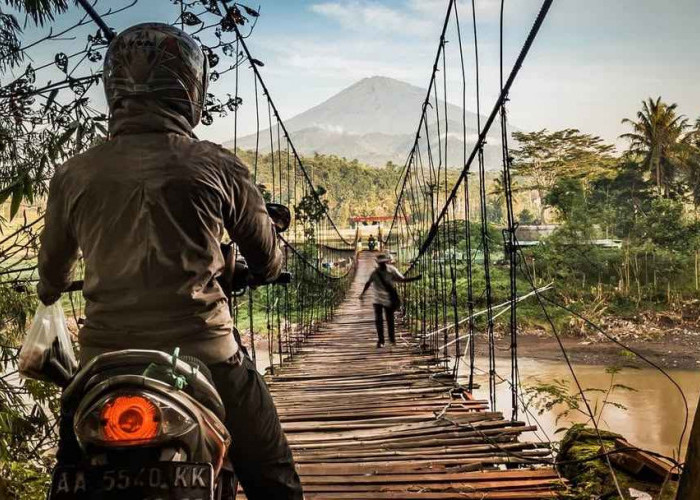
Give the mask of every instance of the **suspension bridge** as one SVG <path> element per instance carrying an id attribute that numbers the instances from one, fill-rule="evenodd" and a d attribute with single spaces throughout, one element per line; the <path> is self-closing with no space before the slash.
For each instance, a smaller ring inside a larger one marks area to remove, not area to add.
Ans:
<path id="1" fill-rule="evenodd" d="M 260 13 L 235 2 L 180 2 L 180 14 L 174 23 L 205 41 L 202 46 L 212 68 L 212 86 L 225 74 L 232 73 L 233 88 L 219 89 L 229 97 L 222 101 L 211 93 L 202 120 L 206 124 L 221 116 L 233 114 L 233 152 L 250 165 L 252 176 L 267 199 L 292 207 L 292 226 L 282 240 L 288 269 L 295 277 L 289 286 L 260 288 L 230 299 L 231 314 L 251 357 L 258 361 L 264 348 L 270 387 L 302 477 L 307 498 L 434 498 L 522 499 L 555 498 L 568 487 L 555 470 L 550 442 L 525 442 L 520 434 L 539 429 L 520 420 L 525 409 L 518 372 L 517 305 L 526 296 L 546 307 L 517 244 L 513 211 L 507 106 L 511 90 L 553 2 L 544 0 L 510 69 L 505 67 L 503 55 L 503 11 L 507 2 L 501 2 L 499 80 L 496 101 L 485 107 L 479 57 L 480 35 L 475 2 L 445 1 L 446 11 L 425 99 L 416 113 L 416 133 L 396 188 L 396 204 L 389 230 L 379 238 L 384 251 L 392 251 L 402 272 L 417 279 L 405 285 L 396 345 L 377 350 L 372 310 L 358 296 L 374 264 L 371 252 L 358 252 L 358 233 L 351 237 L 337 225 L 320 189 L 288 131 L 262 74 L 263 63 L 252 54 L 248 42 Z M 101 124 L 107 117 L 89 105 L 90 91 L 101 82 L 99 70 L 79 76 L 86 63 L 99 61 L 111 35 L 109 20 L 137 2 L 99 12 L 101 3 L 80 2 L 87 12 L 75 25 L 58 34 L 53 31 L 18 52 L 54 40 L 95 21 L 101 29 L 73 54 L 60 53 L 44 66 L 28 65 L 21 76 L 0 88 L 1 103 L 14 118 L 21 154 L 3 160 L 17 163 L 24 175 L 8 189 L 17 208 L 25 195 L 22 182 L 42 174 L 108 134 Z M 40 213 L 1 240 L 2 283 L 30 290 L 37 270 L 30 263 L 43 222 Z M 489 226 L 484 149 L 488 139 L 497 144 L 502 152 L 499 166 L 507 222 L 499 233 Z M 510 336 L 510 373 L 502 376 L 495 371 L 495 329 L 499 327 Z M 255 150 L 244 150 L 237 147 L 239 115 L 246 105 L 255 124 Z M 486 399 L 476 399 L 476 341 L 487 343 Z M 509 416 L 499 412 L 495 386 L 499 379 L 510 386 Z M 64 73 L 65 80 L 39 81 L 38 71 L 50 67 Z M 80 294 L 71 294 L 70 304 L 77 324 L 84 308 Z M 456 95 L 462 99 L 461 117 L 448 112 L 447 102 Z M 508 287 L 497 289 L 491 285 L 494 271 L 507 276 Z M 468 103 L 476 112 L 475 123 L 467 123 Z M 456 151 L 450 137 L 456 134 L 462 139 Z"/>
<path id="2" fill-rule="evenodd" d="M 422 349 L 407 330 L 398 330 L 397 344 L 380 350 L 375 347 L 376 337 L 371 309 L 359 299 L 359 294 L 374 265 L 371 252 L 359 254 L 355 277 L 332 321 L 324 324 L 303 343 L 296 355 L 269 379 L 270 387 L 296 460 L 307 498 L 387 499 L 450 498 L 528 499 L 555 498 L 565 487 L 553 467 L 531 467 L 552 457 L 548 444 L 519 442 L 520 433 L 537 428 L 504 417 L 502 413 L 489 411 L 488 401 L 474 399 L 471 394 L 447 377 L 433 355 Z"/>

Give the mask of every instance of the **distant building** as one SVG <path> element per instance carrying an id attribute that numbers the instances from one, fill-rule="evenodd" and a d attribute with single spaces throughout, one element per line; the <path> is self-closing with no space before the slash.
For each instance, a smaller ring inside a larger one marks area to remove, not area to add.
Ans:
<path id="1" fill-rule="evenodd" d="M 388 223 L 390 224 L 393 220 L 393 216 L 352 216 L 349 221 L 352 228 L 356 228 L 359 225 L 367 226 L 368 225 L 380 225 L 383 223 Z"/>
<path id="2" fill-rule="evenodd" d="M 554 224 L 541 225 L 521 225 L 516 228 L 517 247 L 528 247 L 537 246 L 544 243 L 544 240 L 552 234 L 560 225 Z M 622 240 L 608 239 L 595 239 L 579 242 L 582 244 L 588 244 L 604 248 L 613 248 L 618 249 L 622 247 Z"/>
<path id="3" fill-rule="evenodd" d="M 532 242 L 539 241 L 550 236 L 559 226 L 558 224 L 542 224 L 538 225 L 519 225 L 516 229 L 516 238 L 522 242 Z"/>

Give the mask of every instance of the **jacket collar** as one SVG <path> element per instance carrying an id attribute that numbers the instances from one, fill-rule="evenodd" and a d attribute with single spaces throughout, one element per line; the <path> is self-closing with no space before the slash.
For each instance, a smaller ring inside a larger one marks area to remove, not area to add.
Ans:
<path id="1" fill-rule="evenodd" d="M 154 100 L 132 99 L 123 99 L 112 113 L 109 123 L 110 136 L 153 133 L 173 133 L 190 137 L 196 137 L 188 120 L 176 111 L 160 102 Z"/>

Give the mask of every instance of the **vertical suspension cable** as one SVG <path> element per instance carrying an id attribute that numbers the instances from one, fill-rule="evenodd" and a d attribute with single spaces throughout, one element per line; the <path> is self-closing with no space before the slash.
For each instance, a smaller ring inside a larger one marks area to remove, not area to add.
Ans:
<path id="1" fill-rule="evenodd" d="M 503 171 L 503 186 L 507 217 L 507 227 L 504 231 L 504 239 L 505 249 L 508 254 L 509 266 L 510 296 L 510 343 L 511 365 L 511 390 L 512 420 L 516 421 L 518 417 L 519 400 L 518 395 L 518 378 L 517 333 L 517 268 L 516 261 L 517 257 L 515 245 L 515 233 L 516 225 L 513 210 L 511 169 L 511 160 L 508 145 L 508 137 L 506 104 L 507 98 L 502 103 L 500 115 Z M 499 59 L 500 73 L 500 88 L 503 92 L 503 57 L 504 45 L 503 41 L 504 25 L 504 8 L 505 0 L 501 0 L 500 13 L 500 55 Z"/>
<path id="2" fill-rule="evenodd" d="M 254 183 L 257 183 L 258 163 L 259 153 L 260 131 L 259 101 L 259 94 L 258 87 L 257 78 L 254 74 L 254 89 L 255 99 L 256 121 L 256 140 L 255 145 L 254 164 L 254 168 L 253 177 Z"/>
<path id="3" fill-rule="evenodd" d="M 235 102 L 236 104 L 234 110 L 234 155 L 238 155 L 237 138 L 238 123 L 239 93 L 239 70 L 240 64 L 238 64 L 239 44 L 238 38 L 236 40 L 236 55 L 237 61 L 234 72 L 235 74 Z M 181 6 L 183 5 L 181 2 Z"/>
<path id="4" fill-rule="evenodd" d="M 467 176 L 464 183 L 464 228 L 467 280 L 467 313 L 469 318 L 468 325 L 468 343 L 470 350 L 470 366 L 472 366 L 471 360 L 473 355 L 473 282 L 471 263 L 471 238 L 469 210 L 469 177 Z M 458 5 L 455 5 L 455 16 L 459 50 L 462 85 L 462 140 L 463 146 L 462 167 L 466 167 L 467 157 L 467 131 L 466 108 L 466 75 L 462 35 L 458 9 Z M 454 376 L 456 381 L 459 376 L 461 349 L 459 332 L 457 329 L 456 334 L 455 350 L 456 356 Z M 473 371 L 470 371 L 468 390 L 471 393 L 473 389 Z"/>
<path id="5" fill-rule="evenodd" d="M 480 228 L 481 246 L 483 257 L 483 267 L 484 275 L 487 318 L 486 332 L 488 341 L 489 379 L 489 397 L 492 411 L 496 411 L 495 352 L 493 323 L 492 296 L 490 270 L 490 252 L 488 231 L 487 204 L 485 185 L 485 167 L 483 149 L 483 143 L 478 143 L 478 166 L 480 210 L 481 224 Z M 480 138 L 482 133 L 480 114 L 480 99 L 479 76 L 478 43 L 475 4 L 475 0 L 472 0 L 473 25 L 475 42 L 477 111 L 477 127 Z"/>

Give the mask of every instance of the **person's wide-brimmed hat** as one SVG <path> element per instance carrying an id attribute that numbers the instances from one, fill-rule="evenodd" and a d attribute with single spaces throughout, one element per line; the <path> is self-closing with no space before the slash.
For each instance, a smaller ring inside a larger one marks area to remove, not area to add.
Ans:
<path id="1" fill-rule="evenodd" d="M 376 258 L 376 262 L 381 264 L 382 263 L 389 263 L 393 261 L 393 259 L 391 255 L 387 254 L 379 254 Z"/>

